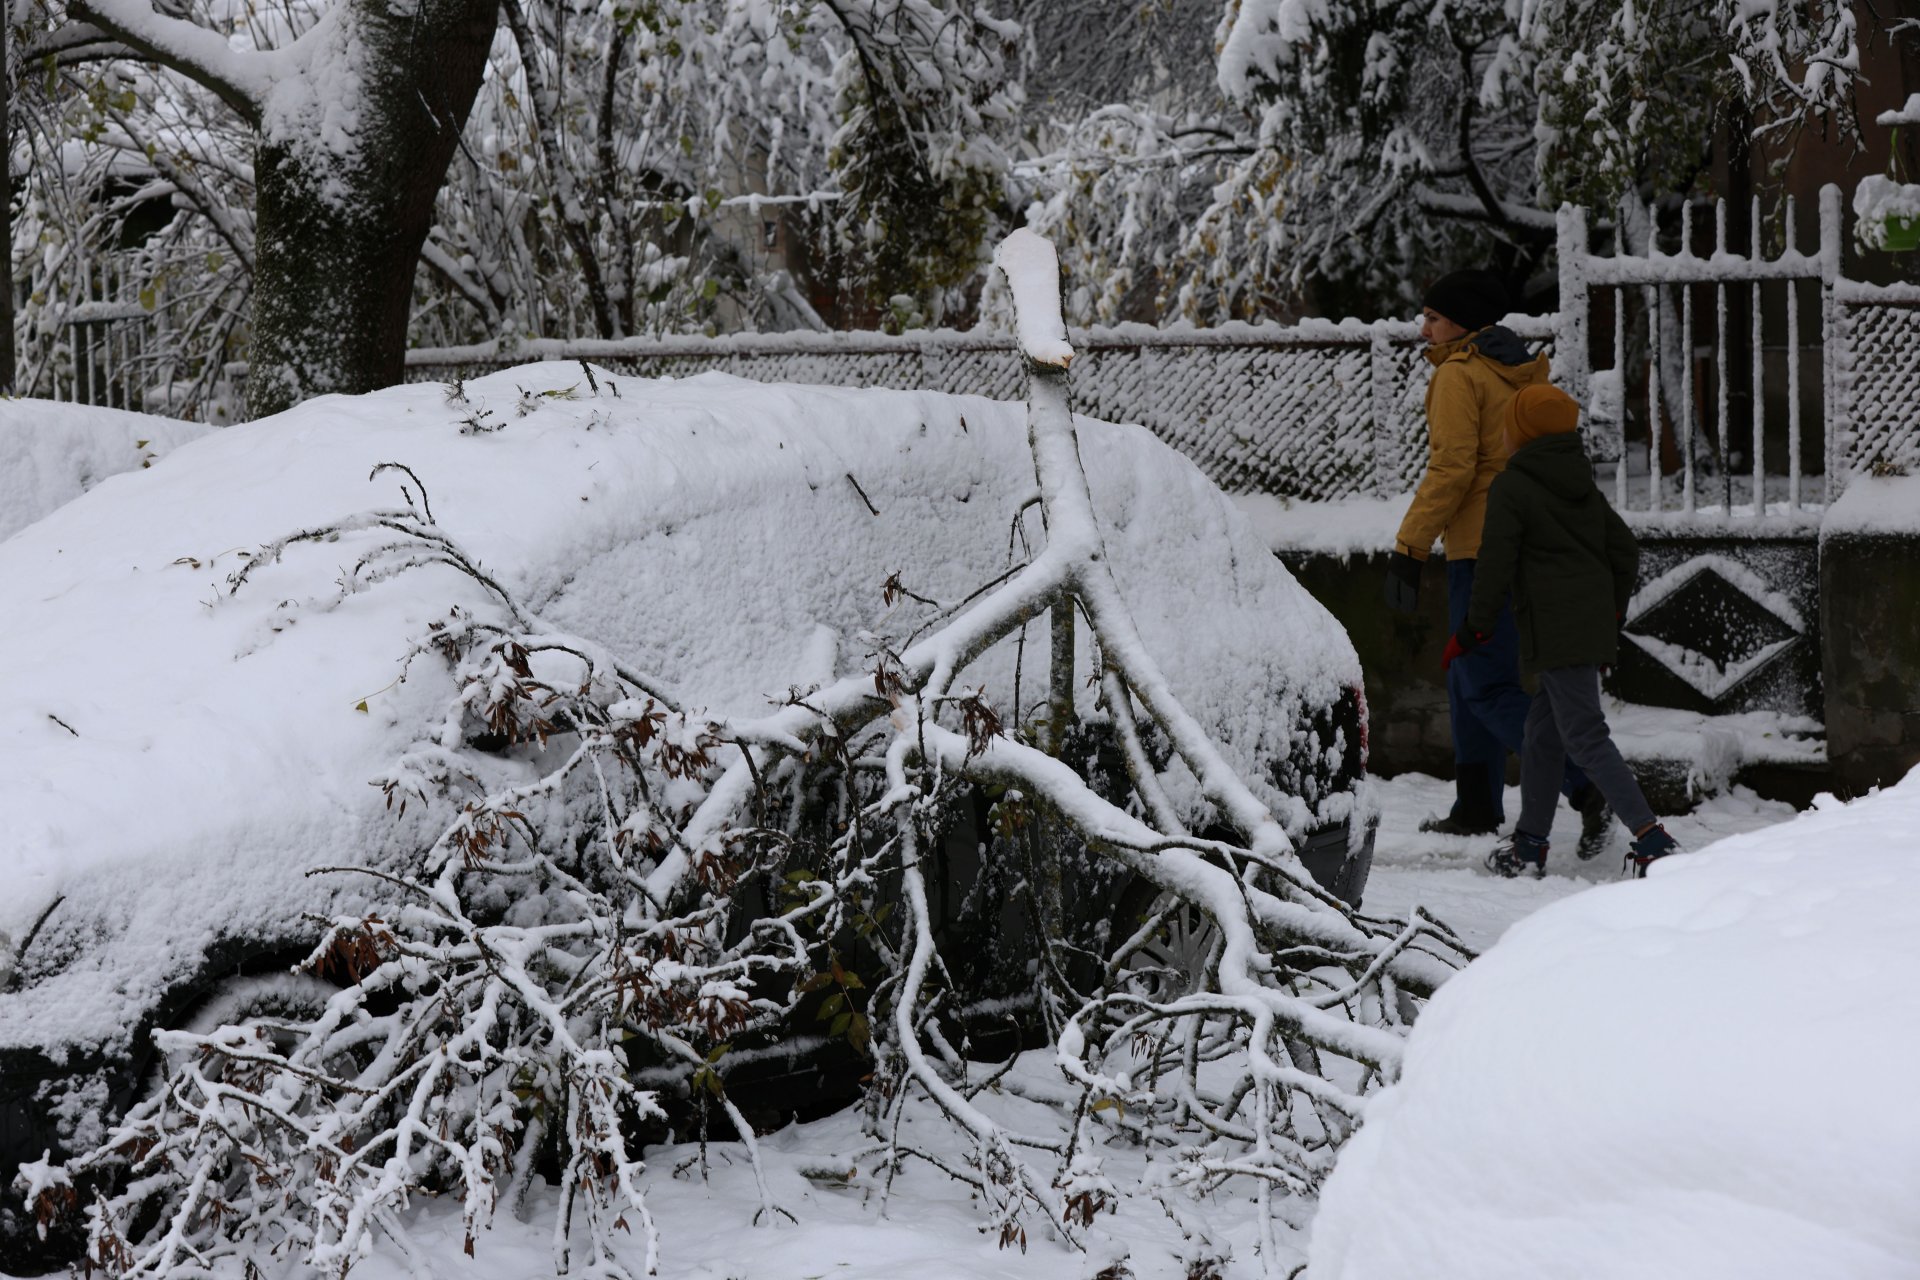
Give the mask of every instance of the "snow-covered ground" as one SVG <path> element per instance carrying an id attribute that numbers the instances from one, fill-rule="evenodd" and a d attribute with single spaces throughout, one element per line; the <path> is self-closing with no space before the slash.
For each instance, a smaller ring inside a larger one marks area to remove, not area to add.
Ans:
<path id="1" fill-rule="evenodd" d="M 1494 838 L 1469 839 L 1421 833 L 1417 827 L 1424 818 L 1446 814 L 1453 797 L 1453 782 L 1415 773 L 1378 783 L 1383 810 L 1365 908 L 1371 913 L 1401 916 L 1419 905 L 1446 922 L 1477 950 L 1489 947 L 1516 921 L 1562 898 L 1619 878 L 1628 836 L 1618 825 L 1611 851 L 1584 863 L 1572 854 L 1580 828 L 1578 815 L 1563 803 L 1556 814 L 1546 877 L 1503 879 L 1487 873 L 1482 864 Z M 1663 823 L 1685 850 L 1698 850 L 1724 837 L 1757 830 L 1794 817 L 1792 805 L 1760 798 L 1742 786 L 1704 800 L 1688 814 L 1665 817 Z M 1509 824 L 1519 810 L 1518 788 L 1509 787 L 1505 802 Z"/>
<path id="2" fill-rule="evenodd" d="M 877 1280 L 1003 1276 L 1056 1280 L 1287 1275 L 1319 1247 L 1312 1280 L 1424 1275 L 1901 1277 L 1919 1274 L 1919 1112 L 1897 1092 L 1917 1049 L 1920 1008 L 1902 979 L 1919 963 L 1920 775 L 1880 797 L 1803 816 L 1737 788 L 1667 822 L 1689 854 L 1642 883 L 1618 884 L 1620 848 L 1588 864 L 1571 857 L 1578 819 L 1562 809 L 1546 878 L 1501 880 L 1480 868 L 1490 843 L 1419 834 L 1419 821 L 1448 807 L 1451 782 L 1411 774 L 1377 784 L 1382 816 L 1367 911 L 1395 916 L 1421 905 L 1489 954 L 1446 990 L 1416 1031 L 1404 1085 L 1376 1107 L 1317 1224 L 1306 1206 L 1282 1200 L 1281 1257 L 1259 1259 L 1253 1197 L 1235 1183 L 1200 1195 L 1151 1176 L 1163 1154 L 1112 1145 L 1103 1154 L 1115 1185 L 1150 1189 L 1124 1198 L 1083 1255 L 1037 1235 L 1023 1249 L 999 1249 L 962 1185 L 921 1164 L 888 1181 L 873 1165 L 857 1109 L 762 1139 L 772 1215 L 736 1147 L 676 1148 L 649 1151 L 649 1203 L 662 1231 L 661 1275 L 699 1280 Z M 523 1220 L 503 1212 L 465 1258 L 459 1208 L 425 1199 L 410 1212 L 411 1256 L 389 1238 L 354 1274 L 376 1280 L 461 1274 L 508 1280 L 552 1274 L 551 1217 L 537 1201 Z M 450 450 L 491 450 L 544 440 L 581 473 L 580 503 L 593 494 L 585 456 L 611 449 L 600 406 L 549 400 L 505 436 L 463 436 L 435 387 L 397 397 L 444 428 Z M 348 510 L 374 453 L 337 460 L 340 475 L 306 480 L 319 502 L 312 511 L 275 509 L 272 530 L 202 528 L 136 580 L 215 571 L 172 558 L 183 548 L 207 553 Z M 986 1111 L 1034 1134 L 1058 1128 L 1062 1083 L 1049 1058 L 1032 1054 L 978 1100 Z M 947 1123 L 929 1110 L 908 1111 L 930 1152 L 959 1150 Z M 97 500 L 32 535 L 49 546 L 84 534 Z M 521 524 L 473 531 L 492 559 L 511 562 Z M 450 513 L 481 504 L 485 491 L 443 482 L 433 495 Z M 418 451 L 429 447 L 418 426 L 368 420 L 368 449 L 410 429 Z M 45 713 L 25 717 L 54 744 L 84 741 Z M 1847 1060 L 1843 1089 L 1821 1088 L 1823 1054 Z M 678 405 L 689 430 L 708 430 L 703 405 Z M 376 722 L 336 698 L 345 725 Z M 339 688 L 365 695 L 369 682 L 341 675 Z M 245 453 L 238 436 L 209 456 Z M 716 378 L 702 392 L 745 391 Z M 901 448 L 931 449 L 917 432 Z"/>
<path id="3" fill-rule="evenodd" d="M 1913 1098 L 1914 1060 L 1920 1053 L 1920 928 L 1920 770 L 1898 785 L 1845 806 L 1827 798 L 1793 822 L 1732 837 L 1705 851 L 1657 865 L 1648 879 L 1569 896 L 1529 917 L 1438 994 L 1413 1031 L 1400 1085 L 1378 1096 L 1326 1189 L 1314 1228 L 1312 1280 L 1394 1280 L 1419 1274 L 1497 1280 L 1555 1276 L 1895 1280 L 1920 1274 L 1920 1107 Z"/>
<path id="4" fill-rule="evenodd" d="M 1920 1011 L 1904 982 L 1920 955 L 1920 907 L 1911 873 L 1920 823 L 1920 775 L 1886 796 L 1806 815 L 1735 790 L 1667 823 L 1691 851 L 1732 836 L 1711 853 L 1666 865 L 1647 881 L 1621 883 L 1618 858 L 1554 859 L 1545 880 L 1495 878 L 1478 867 L 1488 843 L 1418 834 L 1419 819 L 1446 807 L 1451 783 L 1412 774 L 1382 783 L 1383 817 L 1368 909 L 1395 913 L 1423 904 L 1482 947 L 1527 921 L 1443 996 L 1417 1033 L 1406 1082 L 1328 1195 L 1339 1250 L 1316 1255 L 1311 1280 L 1447 1277 L 1903 1277 L 1920 1274 L 1911 1206 L 1920 1187 L 1920 1113 L 1893 1091 L 1916 1050 Z M 650 1152 L 649 1197 L 663 1230 L 662 1275 L 690 1280 L 968 1280 L 989 1277 L 1091 1280 L 1120 1258 L 1138 1280 L 1262 1276 L 1251 1198 L 1240 1188 L 1131 1197 L 1101 1223 L 1106 1246 L 1083 1255 L 1035 1237 L 1024 1252 L 997 1248 L 963 1187 L 925 1166 L 907 1168 L 889 1187 L 871 1166 L 857 1110 L 767 1136 L 761 1145 L 773 1201 L 797 1219 L 755 1224 L 760 1202 L 748 1164 L 732 1146 L 685 1147 Z M 528 1277 L 552 1273 L 547 1232 L 502 1216 L 466 1263 L 457 1209 L 423 1204 L 414 1220 L 416 1254 L 428 1273 Z M 1031 1054 L 983 1104 L 1033 1133 L 1050 1131 L 1058 1114 L 1029 1100 L 1061 1089 L 1050 1061 Z M 1850 1043 L 1861 1072 L 1846 1090 L 1811 1090 L 1806 1053 L 1815 1044 Z M 1307 1260 L 1317 1220 L 1293 1211 L 1275 1273 L 1284 1277 Z M 369 1280 L 410 1280 L 406 1259 L 384 1248 L 357 1273 Z M 1109 1152 L 1115 1183 L 1133 1184 L 1150 1157 Z M 941 1118 L 923 1110 L 914 1118 L 937 1151 L 952 1140 Z M 1599 1159 L 1580 1149 L 1606 1126 L 1624 1126 Z M 1565 811 L 1554 833 L 1570 849 L 1578 822 Z M 1355 1250 L 1354 1239 L 1378 1241 L 1388 1261 Z"/>
<path id="5" fill-rule="evenodd" d="M 926 1166 L 908 1167 L 889 1188 L 863 1156 L 870 1147 L 858 1109 L 772 1135 L 761 1142 L 773 1200 L 799 1220 L 755 1225 L 759 1201 L 749 1166 L 733 1145 L 711 1146 L 703 1178 L 697 1146 L 667 1148 L 650 1153 L 649 1200 L 662 1227 L 662 1275 L 689 1280 L 982 1280 L 989 1277 L 1089 1280 L 1124 1254 L 1127 1271 L 1140 1280 L 1185 1280 L 1197 1263 L 1215 1259 L 1220 1278 L 1262 1275 L 1251 1196 L 1232 1185 L 1204 1198 L 1170 1187 L 1159 1198 L 1131 1197 L 1100 1225 L 1110 1247 L 1083 1255 L 1036 1237 L 1024 1252 L 1002 1249 L 982 1229 L 967 1189 Z M 1491 946 L 1511 926 L 1545 907 L 1621 876 L 1617 855 L 1585 863 L 1555 857 L 1544 880 L 1495 878 L 1479 866 L 1489 843 L 1420 834 L 1419 819 L 1446 810 L 1452 783 L 1413 773 L 1379 783 L 1383 813 L 1367 907 L 1398 915 L 1417 903 L 1443 918 L 1477 948 Z M 1795 817 L 1792 807 L 1736 790 L 1667 823 L 1690 850 L 1734 834 L 1758 831 Z M 1026 1056 L 1003 1088 L 981 1095 L 991 1114 L 1035 1134 L 1058 1131 L 1058 1113 L 1020 1096 L 1064 1096 L 1059 1074 L 1043 1055 Z M 551 1274 L 550 1240 L 538 1225 L 502 1219 L 476 1246 L 475 1272 L 504 1278 Z M 458 1207 L 423 1206 L 417 1218 L 415 1247 L 448 1275 L 463 1261 Z M 1306 1262 L 1312 1217 L 1293 1211 L 1278 1275 Z M 411 1280 L 404 1258 L 384 1250 L 355 1274 L 369 1280 Z M 1145 1153 L 1108 1154 L 1114 1183 L 1131 1186 L 1150 1163 Z M 915 1114 L 936 1149 L 956 1150 L 945 1122 L 928 1108 Z M 1594 1254 L 1595 1270 L 1537 1271 L 1531 1275 L 1662 1275 L 1662 1271 L 1608 1271 L 1603 1253 Z M 1569 850 L 1578 831 L 1577 816 L 1564 810 L 1554 832 Z M 1610 1086 L 1604 1078 L 1582 1077 L 1567 1089 L 1601 1094 Z M 1392 1275 L 1481 1275 L 1471 1270 L 1426 1272 L 1415 1268 Z M 1735 1275 L 1699 1268 L 1698 1277 Z M 1517 790 L 1507 800 L 1517 812 Z"/>

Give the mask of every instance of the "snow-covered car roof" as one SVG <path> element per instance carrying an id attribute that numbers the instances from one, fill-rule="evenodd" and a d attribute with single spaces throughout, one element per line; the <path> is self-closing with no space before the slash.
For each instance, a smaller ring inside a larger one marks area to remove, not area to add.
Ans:
<path id="1" fill-rule="evenodd" d="M 109 476 L 146 467 L 176 447 L 216 429 L 206 425 L 99 406 L 0 398 L 0 538 L 5 538 L 75 498 Z"/>
<path id="2" fill-rule="evenodd" d="M 764 385 L 720 375 L 646 382 L 556 362 L 503 371 L 450 391 L 435 383 L 314 401 L 273 419 L 216 432 L 143 469 L 112 478 L 0 544 L 0 577 L 12 594 L 0 654 L 8 678 L 0 692 L 1 971 L 50 902 L 61 899 L 20 966 L 21 988 L 0 998 L 0 1045 L 91 1045 L 131 1027 L 223 937 L 279 928 L 363 891 L 363 878 L 304 874 L 414 846 L 370 782 L 438 721 L 454 688 L 447 672 L 419 662 L 397 683 L 408 647 L 453 607 L 483 604 L 478 586 L 447 568 L 421 569 L 339 600 L 335 582 L 371 543 L 298 543 L 229 598 L 227 578 L 267 541 L 399 501 L 407 477 L 375 466 L 403 462 L 425 487 L 435 520 L 551 628 L 584 636 L 662 678 L 690 707 L 754 714 L 794 689 L 861 669 L 879 639 L 901 640 L 932 613 L 917 597 L 952 605 L 1005 572 L 1023 544 L 1015 519 L 1034 488 L 1022 405 L 931 393 Z M 1274 791 L 1259 763 L 1292 752 L 1297 710 L 1330 704 L 1361 682 L 1358 661 L 1342 630 L 1264 548 L 1245 520 L 1192 465 L 1140 428 L 1083 421 L 1080 442 L 1115 572 L 1174 688 L 1289 827 L 1344 818 L 1348 795 L 1320 799 L 1318 812 Z M 1010 706 L 1017 653 L 1006 641 L 961 678 Z M 1028 646 L 1021 700 L 1030 709 L 1044 695 L 1044 626 Z M 1198 790 L 1177 774 L 1168 789 L 1196 813 Z M 1028 540 L 1043 538 L 1037 508 L 1024 521 Z M 889 577 L 913 595 L 884 599 Z"/>

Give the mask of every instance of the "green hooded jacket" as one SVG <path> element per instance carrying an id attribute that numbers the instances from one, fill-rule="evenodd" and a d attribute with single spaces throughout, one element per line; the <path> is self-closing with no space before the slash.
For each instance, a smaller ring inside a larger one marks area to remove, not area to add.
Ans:
<path id="1" fill-rule="evenodd" d="M 1566 666 L 1611 664 L 1617 659 L 1619 617 L 1625 614 L 1636 579 L 1639 549 L 1632 534 L 1598 489 L 1578 436 L 1570 432 L 1539 437 L 1518 448 L 1490 488 L 1467 622 L 1476 633 L 1490 633 L 1501 602 L 1512 591 L 1523 670 L 1529 673 Z"/>

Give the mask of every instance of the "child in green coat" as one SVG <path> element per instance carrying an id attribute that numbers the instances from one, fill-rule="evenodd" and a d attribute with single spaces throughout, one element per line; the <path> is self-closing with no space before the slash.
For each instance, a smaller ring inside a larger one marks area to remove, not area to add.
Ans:
<path id="1" fill-rule="evenodd" d="M 1638 544 L 1597 487 L 1576 431 L 1579 409 L 1572 399 L 1551 385 L 1535 384 L 1516 392 L 1506 409 L 1507 468 L 1492 482 L 1468 618 L 1448 644 L 1443 666 L 1486 639 L 1503 600 L 1512 591 L 1524 672 L 1538 676 L 1539 688 L 1529 708 L 1522 756 L 1521 815 L 1511 835 L 1488 859 L 1489 868 L 1509 877 L 1529 869 L 1542 876 L 1560 781 L 1568 756 L 1584 770 L 1634 836 L 1626 864 L 1640 877 L 1652 861 L 1676 851 L 1676 843 L 1660 824 L 1610 736 L 1600 697 L 1600 669 L 1617 659 L 1618 621 L 1625 613 L 1637 572 Z"/>

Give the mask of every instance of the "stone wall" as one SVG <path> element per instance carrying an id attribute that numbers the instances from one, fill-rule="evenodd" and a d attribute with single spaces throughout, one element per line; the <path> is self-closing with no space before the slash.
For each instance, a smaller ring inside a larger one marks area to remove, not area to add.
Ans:
<path id="1" fill-rule="evenodd" d="M 1904 745 L 1920 739 L 1920 541 L 1900 551 L 1832 543 L 1824 560 L 1812 526 L 1803 530 L 1745 537 L 1641 527 L 1641 576 L 1623 631 L 1620 661 L 1606 679 L 1607 691 L 1629 702 L 1713 717 L 1767 711 L 1811 725 L 1829 713 L 1823 682 L 1839 678 L 1858 689 L 1859 710 L 1843 722 L 1842 733 L 1879 745 L 1851 765 L 1849 776 L 1885 778 Z M 1424 568 L 1418 612 L 1400 615 L 1384 606 L 1386 552 L 1329 553 L 1281 550 L 1276 553 L 1298 580 L 1345 626 L 1364 666 L 1370 721 L 1370 769 L 1386 777 L 1409 770 L 1450 777 L 1453 759 L 1441 655 L 1448 637 L 1445 570 L 1437 556 Z M 1763 793 L 1803 804 L 1834 781 L 1803 744 L 1776 753 L 1768 742 L 1746 741 L 1735 777 Z M 1667 812 L 1689 806 L 1702 764 L 1684 741 L 1657 743 L 1629 753 L 1655 807 Z M 1868 583 L 1893 573 L 1903 555 L 1912 592 L 1902 600 L 1879 599 L 1863 612 Z M 1853 654 L 1852 634 L 1870 617 L 1882 657 Z M 1822 589 L 1827 559 L 1843 563 L 1863 580 Z M 1823 634 L 1836 635 L 1849 653 L 1839 660 L 1820 641 Z"/>
<path id="2" fill-rule="evenodd" d="M 1875 785 L 1891 785 L 1920 763 L 1920 532 L 1849 532 L 1825 536 L 1820 547 L 1820 618 L 1828 643 L 1822 647 L 1825 712 L 1834 789 L 1842 795 L 1856 795 Z"/>
<path id="3" fill-rule="evenodd" d="M 1387 554 L 1379 553 L 1342 556 L 1281 551 L 1278 557 L 1310 593 L 1344 625 L 1363 665 L 1369 717 L 1369 769 L 1387 776 L 1412 771 L 1451 777 L 1453 759 L 1446 692 L 1439 662 L 1448 637 L 1445 563 L 1437 556 L 1428 561 L 1422 577 L 1419 611 L 1410 615 L 1393 612 L 1384 603 Z"/>

